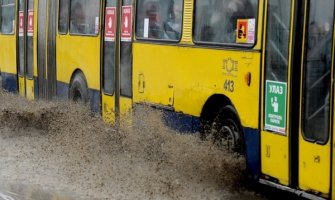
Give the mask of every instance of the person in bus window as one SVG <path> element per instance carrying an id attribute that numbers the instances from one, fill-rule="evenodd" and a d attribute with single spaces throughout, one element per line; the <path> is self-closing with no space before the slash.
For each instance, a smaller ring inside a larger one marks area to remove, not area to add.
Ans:
<path id="1" fill-rule="evenodd" d="M 150 38 L 159 39 L 163 38 L 163 30 L 160 23 L 160 7 L 158 3 L 153 1 L 150 1 L 146 3 L 145 8 L 146 19 L 147 19 L 149 24 L 148 29 L 148 37 Z"/>
<path id="2" fill-rule="evenodd" d="M 71 33 L 84 34 L 85 32 L 84 15 L 83 9 L 82 5 L 78 2 L 73 6 L 73 9 L 71 9 L 71 22 L 70 27 Z"/>
<path id="3" fill-rule="evenodd" d="M 179 40 L 181 36 L 182 20 L 182 10 L 181 6 L 173 1 L 171 1 L 171 4 L 169 10 L 169 16 L 168 20 L 164 23 L 164 28 L 165 32 L 169 39 L 175 40 Z"/>
<path id="4" fill-rule="evenodd" d="M 166 39 L 168 38 L 164 31 L 164 29 L 161 21 L 162 13 L 161 15 L 160 5 L 158 2 L 154 1 L 149 1 L 145 3 L 143 7 L 142 15 L 139 19 L 139 23 L 137 25 L 137 31 L 140 35 L 140 37 L 148 38 L 153 39 Z"/>
<path id="5" fill-rule="evenodd" d="M 252 5 L 250 0 L 231 0 L 222 4 L 221 0 L 213 9 L 217 11 L 213 13 L 211 20 L 211 25 L 215 30 L 215 35 L 213 38 L 213 42 L 228 43 L 236 43 L 237 29 L 237 19 L 248 19 L 255 18 Z M 222 8 L 224 9 L 219 9 Z"/>

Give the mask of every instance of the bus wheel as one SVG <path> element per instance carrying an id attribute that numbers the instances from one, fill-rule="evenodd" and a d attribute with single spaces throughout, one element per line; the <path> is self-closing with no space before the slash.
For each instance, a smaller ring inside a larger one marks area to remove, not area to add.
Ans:
<path id="1" fill-rule="evenodd" d="M 74 101 L 77 102 L 87 103 L 88 101 L 88 93 L 87 84 L 84 75 L 81 73 L 77 73 L 72 80 L 69 91 L 69 98 Z"/>
<path id="2" fill-rule="evenodd" d="M 211 129 L 211 135 L 214 143 L 220 147 L 232 153 L 243 153 L 243 149 L 242 128 L 241 128 L 237 113 L 236 111 L 232 106 L 228 105 L 220 109 L 219 113 L 215 118 L 212 124 Z"/>

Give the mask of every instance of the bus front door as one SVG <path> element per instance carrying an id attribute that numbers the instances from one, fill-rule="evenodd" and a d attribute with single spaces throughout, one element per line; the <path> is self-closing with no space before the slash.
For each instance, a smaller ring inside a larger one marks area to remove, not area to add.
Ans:
<path id="1" fill-rule="evenodd" d="M 332 103 L 333 95 L 331 81 L 332 81 L 333 39 L 334 2 L 330 0 L 321 1 L 311 0 L 300 1 L 294 0 L 268 0 L 266 8 L 266 23 L 264 45 L 264 58 L 263 103 L 261 141 L 261 168 L 264 180 L 304 191 L 308 194 L 316 194 L 329 198 L 331 177 L 331 141 Z"/>
<path id="2" fill-rule="evenodd" d="M 103 44 L 102 73 L 102 114 L 105 121 L 113 124 L 123 116 L 127 116 L 132 106 L 132 27 L 133 15 L 132 0 L 106 0 L 105 15 L 105 24 Z"/>
<path id="3" fill-rule="evenodd" d="M 18 2 L 17 31 L 18 29 L 17 56 L 18 76 L 19 94 L 28 98 L 29 99 L 34 99 L 34 39 L 34 0 L 19 0 Z"/>

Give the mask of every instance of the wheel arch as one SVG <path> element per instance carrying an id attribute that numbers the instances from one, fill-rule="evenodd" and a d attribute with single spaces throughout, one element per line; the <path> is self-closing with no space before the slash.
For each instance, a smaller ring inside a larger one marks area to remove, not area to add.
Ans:
<path id="1" fill-rule="evenodd" d="M 78 94 L 79 94 L 80 98 L 82 98 L 84 103 L 90 102 L 89 101 L 89 91 L 87 79 L 85 75 L 81 69 L 75 69 L 71 76 L 69 87 L 68 98 L 75 101 Z M 78 80 L 79 78 L 79 82 Z"/>
<path id="2" fill-rule="evenodd" d="M 73 79 L 79 74 L 81 74 L 84 78 L 87 89 L 88 87 L 87 79 L 84 73 L 81 69 L 78 68 L 74 70 L 71 76 L 69 84 L 69 86 L 70 88 L 73 82 Z"/>
<path id="3" fill-rule="evenodd" d="M 235 113 L 239 123 L 241 124 L 239 115 L 235 107 L 230 99 L 226 96 L 222 94 L 214 94 L 208 98 L 203 107 L 200 116 L 200 120 L 203 121 L 212 121 L 216 116 L 220 110 L 222 108 L 229 105 L 233 107 L 235 111 Z"/>
<path id="4" fill-rule="evenodd" d="M 239 128 L 240 130 L 241 146 L 240 153 L 244 154 L 245 147 L 244 134 L 243 127 L 238 113 L 236 108 L 228 97 L 222 94 L 215 94 L 210 97 L 207 100 L 202 109 L 201 116 L 200 114 L 201 129 L 201 133 L 204 133 L 205 138 L 206 136 L 206 132 L 207 132 L 213 127 L 211 127 L 213 122 L 215 121 L 216 117 L 222 114 L 221 112 L 223 108 L 228 109 L 228 110 L 233 116 L 235 122 Z"/>

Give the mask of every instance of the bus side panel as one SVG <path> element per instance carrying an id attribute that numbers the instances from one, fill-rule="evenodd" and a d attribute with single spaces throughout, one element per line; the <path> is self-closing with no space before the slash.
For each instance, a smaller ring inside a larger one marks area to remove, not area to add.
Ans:
<path id="1" fill-rule="evenodd" d="M 265 131 L 262 131 L 261 136 L 262 146 L 261 144 L 262 169 L 262 173 L 269 175 L 276 178 L 280 183 L 284 185 L 288 185 L 289 181 L 289 157 L 288 142 L 286 136 L 279 135 Z"/>
<path id="2" fill-rule="evenodd" d="M 57 87 L 57 96 L 66 97 L 68 96 L 68 89 L 70 85 L 71 78 L 75 70 L 81 70 L 83 73 L 86 79 L 92 106 L 93 110 L 100 110 L 100 43 L 100 37 L 75 36 L 63 35 L 65 36 L 57 35 L 57 46 L 56 44 L 57 51 L 56 55 L 57 57 L 57 86 L 61 85 L 64 87 Z"/>
<path id="3" fill-rule="evenodd" d="M 145 102 L 173 107 L 175 111 L 194 116 L 199 117 L 206 101 L 214 94 L 223 94 L 229 98 L 237 110 L 243 127 L 258 129 L 259 102 L 260 54 L 257 52 L 244 52 L 220 50 L 215 50 L 195 48 L 148 44 L 134 43 L 134 78 L 133 82 L 134 88 L 134 102 Z M 249 87 L 246 80 L 250 73 L 251 82 Z"/>
<path id="4" fill-rule="evenodd" d="M 16 63 L 16 36 L 14 35 L 0 35 L 0 67 L 2 79 L 2 86 L 5 90 L 13 92 L 17 92 L 18 88 L 17 72 Z"/>

